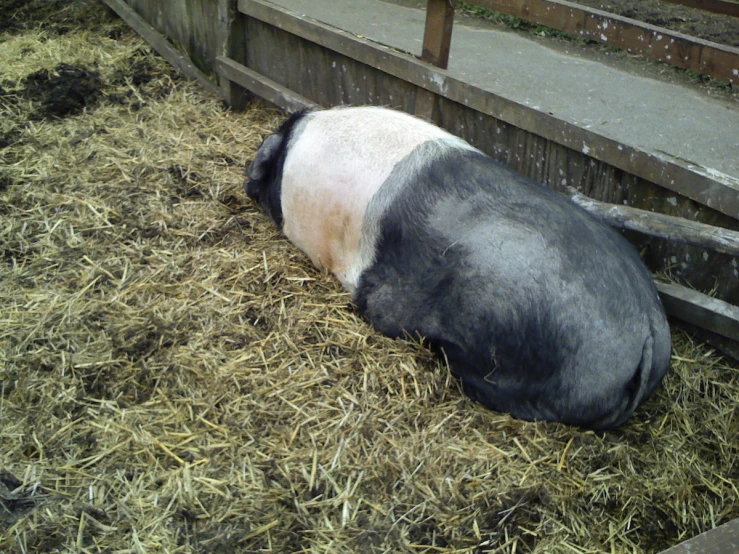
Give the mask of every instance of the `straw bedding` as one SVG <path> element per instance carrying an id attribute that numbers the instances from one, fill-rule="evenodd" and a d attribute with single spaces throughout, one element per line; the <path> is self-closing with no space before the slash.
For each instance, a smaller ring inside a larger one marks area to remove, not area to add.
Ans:
<path id="1" fill-rule="evenodd" d="M 334 278 L 318 273 L 242 193 L 243 172 L 262 139 L 285 115 L 257 104 L 235 114 L 182 78 L 97 2 L 8 2 L 0 15 L 0 384 L 0 552 L 655 552 L 739 516 L 738 371 L 709 348 L 676 331 L 672 369 L 656 395 L 620 430 L 596 433 L 554 424 L 520 422 L 473 404 L 464 397 L 445 366 L 417 344 L 384 338 L 363 322 Z"/>

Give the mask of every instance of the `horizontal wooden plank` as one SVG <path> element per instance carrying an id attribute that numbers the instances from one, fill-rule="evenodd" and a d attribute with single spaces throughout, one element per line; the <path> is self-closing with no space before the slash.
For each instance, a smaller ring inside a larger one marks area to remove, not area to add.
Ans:
<path id="1" fill-rule="evenodd" d="M 122 0 L 102 0 L 105 4 L 118 14 L 131 28 L 144 38 L 149 45 L 172 65 L 182 72 L 187 77 L 197 80 L 202 87 L 211 94 L 220 97 L 220 90 L 206 75 L 192 64 L 187 56 L 175 49 L 164 36 L 159 33 L 147 22 Z"/>
<path id="2" fill-rule="evenodd" d="M 665 309 L 669 315 L 735 341 L 739 341 L 739 307 L 701 293 L 680 285 L 672 283 L 657 283 L 657 287 L 663 302 Z"/>
<path id="3" fill-rule="evenodd" d="M 644 210 L 628 206 L 616 205 L 598 201 L 587 197 L 571 187 L 567 187 L 567 192 L 575 203 L 613 227 L 637 232 L 666 239 L 671 241 L 698 246 L 719 252 L 739 257 L 739 232 L 692 221 L 682 218 Z"/>
<path id="4" fill-rule="evenodd" d="M 670 3 L 682 5 L 687 7 L 699 9 L 719 14 L 739 17 L 739 2 L 727 0 L 664 0 Z"/>
<path id="5" fill-rule="evenodd" d="M 692 336 L 709 345 L 726 356 L 739 362 L 739 341 L 735 341 L 711 332 L 705 330 L 695 325 L 680 320 L 679 326 Z"/>
<path id="6" fill-rule="evenodd" d="M 229 80 L 238 84 L 253 93 L 263 98 L 290 113 L 306 109 L 318 109 L 320 106 L 294 92 L 232 60 L 228 58 L 219 56 L 215 59 L 218 73 Z"/>
<path id="7" fill-rule="evenodd" d="M 736 554 L 739 550 L 739 517 L 714 529 L 704 533 L 668 549 L 660 554 Z"/>
<path id="8" fill-rule="evenodd" d="M 303 17 L 278 6 L 254 0 L 239 0 L 238 9 L 246 15 L 279 28 L 391 75 L 509 124 L 580 152 L 699 202 L 739 220 L 739 180 L 699 167 L 684 160 L 663 155 L 658 156 L 608 138 L 530 107 L 502 97 L 453 77 L 448 72 L 429 65 L 408 54 L 389 48 L 334 27 Z"/>
<path id="9" fill-rule="evenodd" d="M 642 55 L 673 65 L 711 76 L 719 80 L 739 85 L 739 49 L 692 37 L 681 33 L 563 0 L 475 0 L 475 4 L 563 31 L 584 38 L 590 39 L 623 49 L 631 53 Z"/>

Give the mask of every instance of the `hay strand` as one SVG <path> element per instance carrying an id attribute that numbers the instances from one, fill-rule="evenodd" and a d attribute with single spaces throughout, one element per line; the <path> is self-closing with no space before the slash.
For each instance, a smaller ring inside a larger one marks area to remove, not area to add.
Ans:
<path id="1" fill-rule="evenodd" d="M 13 27 L 6 27 L 0 40 L 0 252 L 0 549 L 4 552 L 556 552 L 655 552 L 739 516 L 738 371 L 711 349 L 677 332 L 672 368 L 663 386 L 623 429 L 599 434 L 554 424 L 520 422 L 473 404 L 462 394 L 443 363 L 415 343 L 384 338 L 362 321 L 335 280 L 316 271 L 242 193 L 243 172 L 264 135 L 275 129 L 284 115 L 259 105 L 234 114 L 182 78 L 102 6 L 91 2 L 45 3 L 36 1 L 16 6 Z"/>

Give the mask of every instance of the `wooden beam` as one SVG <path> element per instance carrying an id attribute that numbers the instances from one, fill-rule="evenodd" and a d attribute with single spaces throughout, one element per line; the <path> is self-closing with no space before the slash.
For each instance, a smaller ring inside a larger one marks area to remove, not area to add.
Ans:
<path id="1" fill-rule="evenodd" d="M 680 320 L 678 325 L 685 331 L 699 340 L 706 343 L 724 355 L 733 359 L 739 362 L 739 341 L 735 341 L 703 329 L 695 325 Z"/>
<path id="2" fill-rule="evenodd" d="M 152 48 L 186 76 L 197 81 L 206 91 L 220 98 L 220 90 L 206 75 L 192 64 L 187 56 L 181 53 L 171 45 L 165 37 L 157 31 L 122 0 L 102 0 L 105 4 L 118 14 L 134 31 L 141 35 Z"/>
<path id="3" fill-rule="evenodd" d="M 344 31 L 298 15 L 284 8 L 254 0 L 239 0 L 238 9 L 244 14 L 279 28 L 441 96 L 491 116 L 499 120 L 587 155 L 699 202 L 739 220 L 739 181 L 696 166 L 682 159 L 653 154 L 608 138 L 530 107 L 502 97 L 453 77 L 446 72 L 423 63 L 410 54 L 405 54 Z"/>
<path id="4" fill-rule="evenodd" d="M 307 109 L 319 109 L 320 106 L 294 92 L 232 60 L 224 57 L 216 57 L 216 63 L 217 71 L 221 77 L 238 84 L 249 91 L 265 99 L 290 113 Z"/>
<path id="5" fill-rule="evenodd" d="M 437 107 L 437 100 L 435 94 L 423 88 L 418 88 L 416 91 L 416 100 L 414 114 L 419 117 L 433 123 L 436 121 Z"/>
<path id="6" fill-rule="evenodd" d="M 453 27 L 454 9 L 455 0 L 428 0 L 421 59 L 442 69 L 447 69 Z"/>
<path id="7" fill-rule="evenodd" d="M 580 193 L 571 187 L 566 187 L 566 192 L 574 202 L 606 223 L 614 228 L 630 230 L 684 244 L 688 244 L 739 257 L 739 232 L 692 221 L 682 218 L 626 206 L 611 204 L 592 199 Z"/>
<path id="8" fill-rule="evenodd" d="M 739 518 L 730 521 L 718 527 L 668 549 L 660 554 L 736 554 L 739 550 Z"/>
<path id="9" fill-rule="evenodd" d="M 656 285 L 666 311 L 671 316 L 722 336 L 735 341 L 739 341 L 739 307 L 701 293 L 680 285 L 672 283 L 658 283 Z"/>
<path id="10" fill-rule="evenodd" d="M 739 3 L 734 1 L 722 0 L 664 0 L 668 2 L 706 11 L 719 14 L 739 17 Z"/>
<path id="11" fill-rule="evenodd" d="M 692 37 L 681 33 L 563 0 L 474 0 L 475 4 L 572 34 L 578 37 L 586 38 L 620 48 L 631 53 L 643 55 L 672 65 L 688 69 L 739 86 L 739 49 Z"/>
<path id="12" fill-rule="evenodd" d="M 421 59 L 426 62 L 442 69 L 447 69 L 452 35 L 455 0 L 428 0 L 425 23 L 425 27 Z M 437 103 L 435 93 L 419 88 L 416 93 L 415 115 L 431 122 L 435 121 Z"/>
<path id="13" fill-rule="evenodd" d="M 240 64 L 244 64 L 246 57 L 246 32 L 244 22 L 244 16 L 237 11 L 237 0 L 218 0 L 219 35 L 218 39 L 220 46 L 220 55 L 233 60 Z M 219 82 L 221 94 L 226 103 L 234 110 L 241 110 L 245 108 L 248 101 L 248 95 L 243 88 L 227 78 L 219 78 Z"/>

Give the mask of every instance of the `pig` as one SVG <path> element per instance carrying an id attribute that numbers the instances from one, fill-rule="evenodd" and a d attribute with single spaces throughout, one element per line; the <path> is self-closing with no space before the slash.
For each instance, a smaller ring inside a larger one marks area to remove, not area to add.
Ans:
<path id="1" fill-rule="evenodd" d="M 363 316 L 380 332 L 391 337 L 420 337 L 436 352 L 444 356 L 468 397 L 495 411 L 506 412 L 518 419 L 551 421 L 593 429 L 613 428 L 624 423 L 659 384 L 668 369 L 671 353 L 670 330 L 656 288 L 638 253 L 623 237 L 560 194 L 507 168 L 461 139 L 428 122 L 392 109 L 364 106 L 295 113 L 263 141 L 247 171 L 246 194 L 263 208 L 290 241 L 303 251 L 317 268 L 334 273 Z"/>

